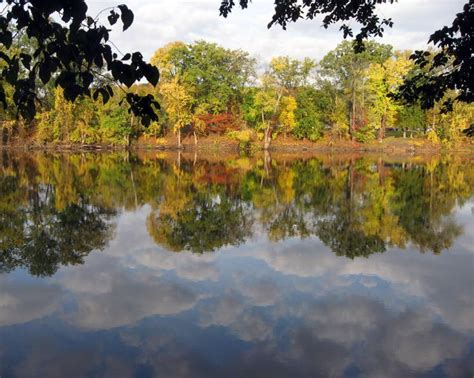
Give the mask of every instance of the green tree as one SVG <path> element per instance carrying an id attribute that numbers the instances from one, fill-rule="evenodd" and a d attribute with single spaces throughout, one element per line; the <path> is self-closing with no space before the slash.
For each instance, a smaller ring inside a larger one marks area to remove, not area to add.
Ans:
<path id="1" fill-rule="evenodd" d="M 348 109 L 346 102 L 338 96 L 336 96 L 333 106 L 329 113 L 329 120 L 331 127 L 331 132 L 333 136 L 337 136 L 339 139 L 348 135 L 349 135 Z"/>
<path id="2" fill-rule="evenodd" d="M 132 133 L 132 119 L 124 108 L 117 105 L 118 104 L 111 103 L 102 108 L 100 112 L 100 129 L 102 140 L 111 144 L 129 146 Z"/>
<path id="3" fill-rule="evenodd" d="M 392 47 L 371 41 L 364 43 L 364 51 L 357 53 L 354 50 L 354 43 L 347 41 L 343 41 L 333 50 L 326 55 L 320 62 L 320 74 L 322 78 L 334 82 L 337 90 L 344 94 L 349 110 L 350 108 L 349 133 L 350 137 L 354 139 L 356 131 L 366 126 L 367 122 L 365 118 L 366 106 L 366 85 L 367 79 L 366 72 L 371 63 L 377 63 L 381 64 L 387 60 L 392 54 Z"/>
<path id="4" fill-rule="evenodd" d="M 417 103 L 413 105 L 401 105 L 398 112 L 396 124 L 398 129 L 402 130 L 404 139 L 408 132 L 410 135 L 417 134 L 424 134 L 426 128 L 425 119 L 425 113 Z"/>
<path id="5" fill-rule="evenodd" d="M 312 141 L 316 141 L 322 137 L 324 128 L 324 125 L 321 119 L 321 116 L 318 110 L 317 103 L 319 95 L 318 91 L 311 87 L 303 87 L 298 90 L 296 97 L 297 107 L 295 111 L 296 125 L 293 129 L 293 133 L 297 139 L 301 139 L 306 138 Z"/>
<path id="6" fill-rule="evenodd" d="M 174 42 L 156 51 L 151 61 L 162 71 L 162 81 L 167 82 L 178 76 L 180 82 L 194 99 L 193 110 L 197 108 L 203 113 L 215 114 L 232 111 L 240 102 L 242 98 L 242 92 L 246 85 L 253 79 L 255 60 L 249 57 L 248 53 L 241 50 L 229 50 L 215 44 L 202 41 L 198 41 L 192 44 L 185 44 L 181 42 Z"/>
<path id="7" fill-rule="evenodd" d="M 381 141 L 384 137 L 386 128 L 395 126 L 397 116 L 400 106 L 393 97 L 403 82 L 412 65 L 406 54 L 396 52 L 395 56 L 388 59 L 382 63 L 374 63 L 369 66 L 368 71 L 368 81 L 367 85 L 368 93 L 368 100 L 370 104 L 368 114 L 368 128 L 378 131 L 378 139 Z"/>
<path id="8" fill-rule="evenodd" d="M 302 61 L 286 56 L 272 58 L 269 66 L 268 75 L 272 77 L 275 81 L 277 86 L 283 88 L 287 91 L 295 90 L 301 86 L 305 86 L 309 84 L 309 80 L 312 73 L 316 66 L 316 64 L 311 58 L 306 58 Z"/>
<path id="9" fill-rule="evenodd" d="M 270 146 L 275 121 L 274 117 L 279 105 L 280 98 L 277 92 L 271 88 L 265 88 L 260 90 L 255 94 L 253 106 L 253 111 L 255 115 L 257 130 L 263 132 L 264 149 L 267 150 Z"/>
<path id="10" fill-rule="evenodd" d="M 424 108 L 429 108 L 444 97 L 448 92 L 456 89 L 456 99 L 466 102 L 472 102 L 474 97 L 474 88 L 472 54 L 472 21 L 474 9 L 471 1 L 464 3 L 462 11 L 458 13 L 450 26 L 446 26 L 434 32 L 430 37 L 428 43 L 432 43 L 440 49 L 434 54 L 429 51 L 417 51 L 410 58 L 422 67 L 429 63 L 428 69 L 407 80 L 402 89 L 403 97 L 411 103 L 421 102 Z M 322 25 L 326 29 L 329 25 L 343 22 L 339 29 L 343 31 L 344 38 L 353 36 L 353 27 L 350 23 L 355 21 L 360 28 L 355 40 L 354 48 L 357 53 L 364 49 L 363 41 L 372 36 L 377 37 L 383 36 L 385 26 L 393 26 L 392 19 L 380 18 L 376 7 L 382 3 L 396 3 L 392 0 L 377 0 L 368 3 L 364 0 L 341 1 L 325 0 L 307 0 L 302 2 L 290 1 L 276 1 L 273 15 L 268 27 L 279 23 L 285 30 L 288 23 L 297 21 L 303 18 L 313 19 L 321 15 L 323 20 Z M 221 0 L 220 13 L 226 18 L 237 2 L 229 0 Z M 243 8 L 248 8 L 248 0 L 239 0 L 238 4 Z M 449 101 L 444 103 L 449 107 L 453 102 Z"/>

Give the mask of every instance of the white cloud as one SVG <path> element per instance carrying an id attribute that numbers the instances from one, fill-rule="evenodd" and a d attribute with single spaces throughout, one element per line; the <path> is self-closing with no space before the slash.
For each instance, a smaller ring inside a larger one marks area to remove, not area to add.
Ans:
<path id="1" fill-rule="evenodd" d="M 218 15 L 219 0 L 163 0 L 159 2 L 152 0 L 126 0 L 127 5 L 135 12 L 135 22 L 127 32 L 121 33 L 117 26 L 112 39 L 124 51 L 140 50 L 148 59 L 156 49 L 171 41 L 180 40 L 187 42 L 203 39 L 231 48 L 240 48 L 264 59 L 278 55 L 289 55 L 301 58 L 307 56 L 320 59 L 343 38 L 337 27 L 332 27 L 326 30 L 321 28 L 320 20 L 311 21 L 303 20 L 289 26 L 287 31 L 283 31 L 278 25 L 268 30 L 266 26 L 271 17 L 273 9 L 273 0 L 255 0 L 245 12 L 236 7 L 233 13 L 226 19 Z M 380 6 L 379 13 L 381 17 L 391 17 L 395 23 L 393 29 L 387 30 L 383 41 L 392 44 L 398 49 L 412 49 L 424 47 L 431 33 L 442 26 L 450 24 L 454 18 L 455 14 L 461 10 L 465 0 L 400 0 L 397 4 Z M 119 3 L 114 0 L 89 0 L 91 14 L 96 14 L 99 10 Z"/>
<path id="2" fill-rule="evenodd" d="M 277 245 L 266 244 L 257 253 L 254 248 L 243 249 L 242 255 L 262 260 L 270 267 L 281 274 L 297 276 L 303 278 L 323 278 L 323 283 L 316 295 L 323 295 L 337 288 L 342 288 L 351 283 L 350 277 L 365 277 L 361 284 L 367 286 L 375 285 L 375 277 L 386 283 L 405 296 L 421 298 L 427 302 L 433 312 L 441 317 L 455 329 L 462 331 L 474 331 L 472 320 L 474 301 L 471 294 L 472 282 L 472 255 L 463 253 L 455 253 L 458 243 L 449 251 L 439 256 L 431 255 L 422 255 L 415 249 L 410 248 L 404 251 L 392 250 L 382 254 L 374 254 L 369 259 L 359 258 L 352 260 L 342 257 L 337 257 L 316 239 L 307 239 L 303 241 L 290 241 Z M 456 280 L 449 278 L 456 270 Z"/>
<path id="3" fill-rule="evenodd" d="M 142 275 L 138 277 L 125 274 L 114 274 L 114 284 L 111 291 L 97 295 L 90 294 L 78 296 L 78 311 L 66 316 L 66 320 L 75 325 L 87 328 L 98 329 L 105 329 L 132 324 L 148 316 L 155 315 L 172 315 L 191 309 L 200 298 L 196 293 L 189 289 L 174 283 L 158 280 Z"/>
<path id="4" fill-rule="evenodd" d="M 61 288 L 57 285 L 46 284 L 40 281 L 36 281 L 25 283 L 17 283 L 6 276 L 0 276 L 0 326 L 25 323 L 49 315 L 58 309 L 61 298 L 62 292 Z"/>

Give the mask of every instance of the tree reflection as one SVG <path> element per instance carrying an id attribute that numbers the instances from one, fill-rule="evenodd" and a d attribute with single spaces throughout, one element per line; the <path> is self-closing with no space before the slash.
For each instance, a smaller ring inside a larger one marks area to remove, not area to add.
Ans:
<path id="1" fill-rule="evenodd" d="M 198 170 L 191 173 L 176 168 L 167 178 L 162 198 L 157 209 L 153 210 L 149 216 L 147 222 L 148 231 L 156 243 L 162 245 L 172 251 L 178 251 L 187 250 L 199 253 L 216 250 L 227 245 L 238 245 L 247 239 L 251 234 L 253 220 L 251 213 L 245 203 L 238 198 L 229 196 L 224 185 L 213 184 L 213 177 L 209 178 L 209 174 L 212 170 L 207 167 L 205 175 L 206 180 L 202 180 L 204 174 Z M 227 182 L 225 176 L 221 182 Z"/>
<path id="2" fill-rule="evenodd" d="M 172 155 L 115 153 L 97 154 L 48 155 L 44 154 L 0 155 L 0 228 L 1 270 L 8 271 L 20 266 L 37 275 L 53 274 L 60 265 L 79 264 L 90 251 L 104 249 L 114 229 L 110 219 L 119 209 L 134 210 L 146 205 L 152 207 L 147 219 L 147 230 L 156 243 L 171 251 L 189 251 L 201 253 L 243 243 L 256 233 L 264 233 L 272 243 L 289 238 L 317 237 L 336 254 L 352 258 L 383 252 L 391 245 L 402 249 L 411 244 L 421 251 L 440 252 L 450 247 L 463 231 L 453 218 L 455 207 L 471 198 L 474 185 L 474 168 L 457 157 L 430 158 L 426 161 L 385 162 L 380 158 L 362 158 L 330 156 L 306 159 L 260 157 L 205 160 Z"/>
<path id="3" fill-rule="evenodd" d="M 109 220 L 115 211 L 93 203 L 80 192 L 74 202 L 58 201 L 58 186 L 47 183 L 37 184 L 33 181 L 29 181 L 27 176 L 18 175 L 0 176 L 0 197 L 1 201 L 0 232 L 0 272 L 8 272 L 18 268 L 23 268 L 28 270 L 30 274 L 40 276 L 48 276 L 54 274 L 60 265 L 69 265 L 82 264 L 85 257 L 93 250 L 99 250 L 105 247 L 111 236 L 113 228 Z"/>
<path id="4" fill-rule="evenodd" d="M 413 167 L 396 172 L 396 179 L 397 183 L 396 192 L 397 199 L 396 204 L 396 211 L 400 219 L 400 223 L 409 236 L 412 242 L 422 251 L 432 251 L 439 254 L 443 249 L 448 249 L 457 237 L 461 235 L 463 229 L 452 219 L 452 212 L 457 202 L 469 197 L 471 193 L 467 187 L 468 183 L 464 177 L 464 171 L 458 164 L 445 162 L 441 164 Z"/>
<path id="5" fill-rule="evenodd" d="M 381 238 L 379 233 L 372 233 L 364 231 L 364 224 L 369 220 L 364 216 L 363 207 L 367 201 L 367 196 L 361 199 L 356 198 L 355 187 L 355 182 L 356 176 L 354 172 L 353 161 L 351 160 L 348 165 L 345 174 L 345 184 L 342 189 L 342 196 L 338 197 L 333 203 L 329 213 L 325 214 L 322 221 L 317 221 L 316 234 L 324 244 L 326 244 L 337 256 L 345 256 L 349 258 L 362 257 L 367 257 L 373 253 L 385 251 L 385 242 Z"/>

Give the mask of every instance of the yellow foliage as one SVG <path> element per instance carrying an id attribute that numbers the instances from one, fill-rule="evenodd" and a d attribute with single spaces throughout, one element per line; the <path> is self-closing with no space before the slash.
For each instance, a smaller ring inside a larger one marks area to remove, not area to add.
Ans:
<path id="1" fill-rule="evenodd" d="M 281 100 L 281 111 L 279 117 L 279 121 L 284 132 L 291 132 L 296 125 L 296 118 L 294 113 L 297 108 L 297 103 L 295 98 L 291 96 L 284 96 Z"/>
<path id="2" fill-rule="evenodd" d="M 172 127 L 175 133 L 193 121 L 193 116 L 191 112 L 192 97 L 187 93 L 185 88 L 179 82 L 177 76 L 168 83 L 165 83 L 160 86 L 160 93 L 162 94 L 166 109 L 167 112 L 171 121 Z"/>
<path id="3" fill-rule="evenodd" d="M 431 143 L 436 144 L 440 143 L 440 140 L 435 130 L 432 129 L 427 132 L 427 138 Z"/>

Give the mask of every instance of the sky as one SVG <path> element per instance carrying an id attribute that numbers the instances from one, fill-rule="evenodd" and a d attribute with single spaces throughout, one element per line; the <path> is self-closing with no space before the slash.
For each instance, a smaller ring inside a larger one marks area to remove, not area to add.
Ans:
<path id="1" fill-rule="evenodd" d="M 146 59 L 150 58 L 155 50 L 172 41 L 192 42 L 196 40 L 204 40 L 217 43 L 227 48 L 246 50 L 262 62 L 267 61 L 274 56 L 287 55 L 297 58 L 308 57 L 319 60 L 342 40 L 342 34 L 336 26 L 326 30 L 322 28 L 320 19 L 314 20 L 302 20 L 290 25 L 285 32 L 277 25 L 268 30 L 266 26 L 273 13 L 273 0 L 254 0 L 246 11 L 236 7 L 227 19 L 219 16 L 220 0 L 88 0 L 90 14 L 95 16 L 102 9 L 119 4 L 124 1 L 135 14 L 134 24 L 123 34 L 120 27 L 115 27 L 111 39 L 122 52 L 140 51 Z M 394 4 L 384 4 L 377 9 L 380 17 L 392 18 L 395 24 L 393 28 L 386 31 L 383 42 L 392 44 L 397 49 L 416 49 L 425 47 L 431 33 L 445 25 L 451 25 L 456 13 L 461 11 L 467 0 L 399 0 Z M 108 12 L 103 12 L 102 17 L 105 24 Z"/>

